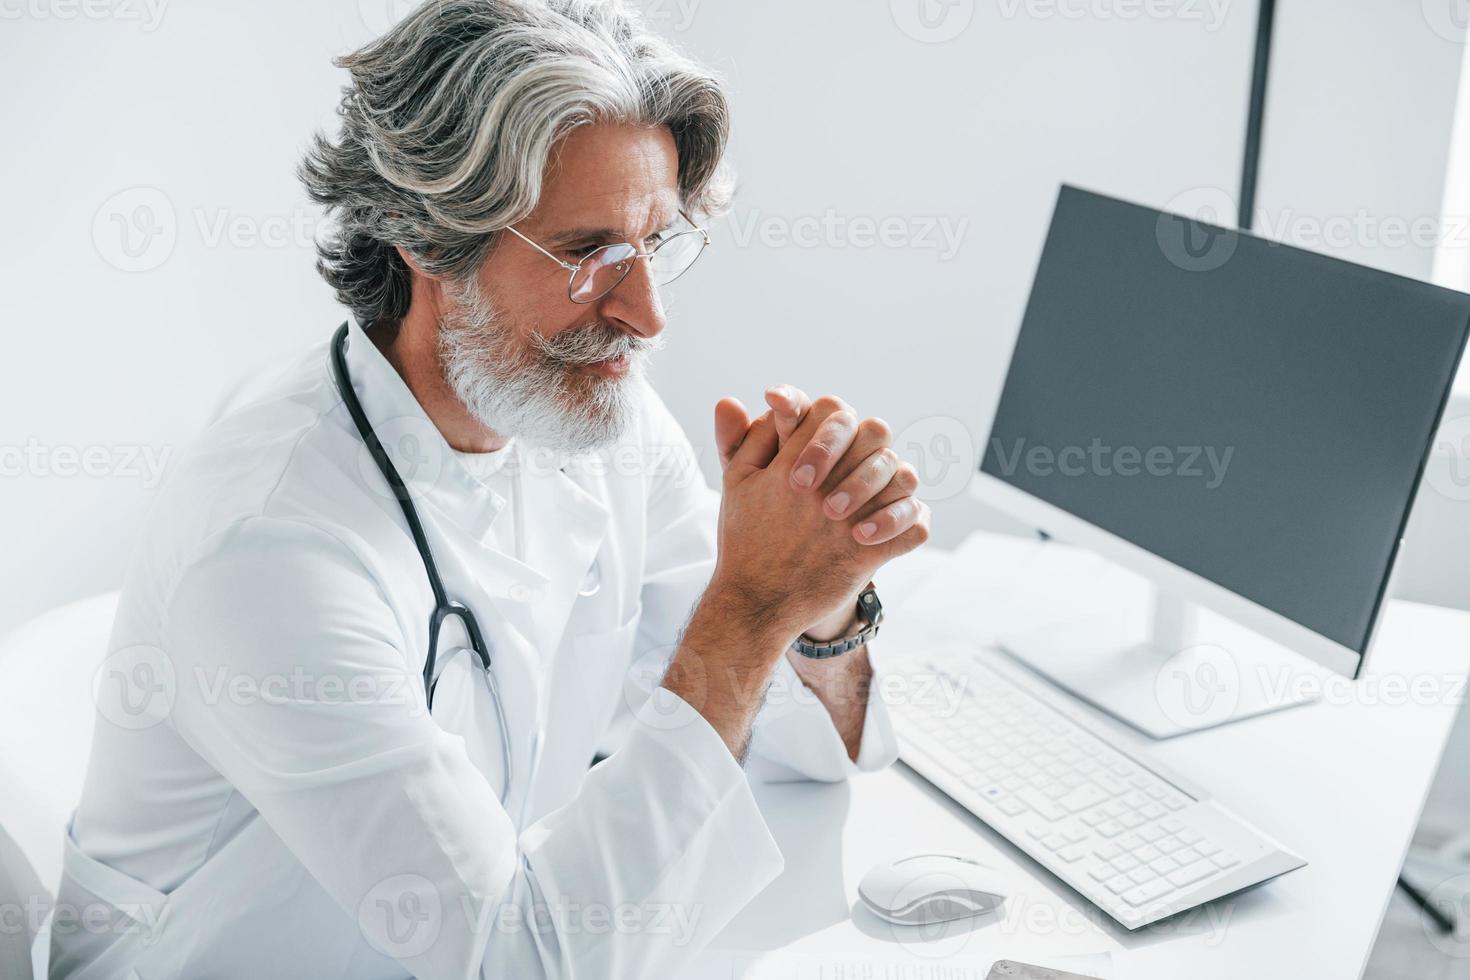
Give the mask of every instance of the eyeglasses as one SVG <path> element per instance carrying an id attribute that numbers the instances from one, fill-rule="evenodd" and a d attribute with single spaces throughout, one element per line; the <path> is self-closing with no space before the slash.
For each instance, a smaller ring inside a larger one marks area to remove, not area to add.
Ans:
<path id="1" fill-rule="evenodd" d="M 589 304 L 602 298 L 618 286 L 633 268 L 635 260 L 642 258 L 649 260 L 654 286 L 661 286 L 672 282 L 687 272 L 710 242 L 707 229 L 695 226 L 663 238 L 650 250 L 645 253 L 630 243 L 616 243 L 602 246 L 589 253 L 575 264 L 564 261 L 512 226 L 506 229 L 571 273 L 567 296 L 574 304 Z M 692 227 L 695 223 L 681 210 L 680 214 Z"/>

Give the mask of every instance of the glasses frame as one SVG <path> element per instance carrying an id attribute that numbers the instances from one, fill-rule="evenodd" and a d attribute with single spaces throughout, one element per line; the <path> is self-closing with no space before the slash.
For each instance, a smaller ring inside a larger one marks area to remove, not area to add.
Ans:
<path id="1" fill-rule="evenodd" d="M 569 272 L 567 291 L 569 301 L 578 305 L 586 305 L 596 302 L 609 294 L 623 282 L 632 268 L 632 262 L 640 258 L 651 260 L 657 251 L 676 239 L 697 233 L 703 238 L 699 251 L 685 268 L 677 275 L 663 283 L 656 283 L 657 286 L 667 285 L 682 277 L 696 262 L 712 242 L 707 229 L 697 224 L 681 209 L 679 214 L 692 228 L 670 235 L 646 253 L 629 242 L 613 242 L 593 248 L 575 264 L 564 261 L 547 249 L 512 226 L 507 225 L 506 229 Z M 619 245 L 632 249 L 633 253 L 627 267 L 618 280 L 597 295 L 580 301 L 573 296 L 573 285 L 579 272 L 592 257 L 605 250 Z"/>

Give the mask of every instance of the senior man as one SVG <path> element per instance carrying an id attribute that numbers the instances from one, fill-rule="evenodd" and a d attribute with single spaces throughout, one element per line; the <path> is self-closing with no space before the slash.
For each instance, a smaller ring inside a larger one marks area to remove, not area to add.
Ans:
<path id="1" fill-rule="evenodd" d="M 889 763 L 896 753 L 881 705 L 867 701 L 877 567 L 925 540 L 929 518 L 880 421 L 860 421 L 844 402 L 777 385 L 758 419 L 727 397 L 713 411 L 724 493 L 702 483 L 689 442 L 642 376 L 665 325 L 658 287 L 687 272 L 709 241 L 701 223 L 726 203 L 727 104 L 718 82 L 606 2 L 449 0 L 428 3 L 379 40 L 349 57 L 338 137 L 317 139 L 301 168 L 309 193 L 338 219 L 318 265 L 353 318 L 260 396 L 212 427 L 163 489 L 127 580 L 99 687 L 99 721 L 84 793 L 68 834 L 60 906 L 97 912 L 53 927 L 52 975 L 71 977 L 614 977 L 668 974 L 695 953 L 783 867 L 742 771 L 748 748 L 773 772 L 826 780 Z M 661 681 L 651 697 L 624 679 L 636 657 L 660 663 Z M 590 770 L 622 705 L 635 709 L 626 737 Z"/>

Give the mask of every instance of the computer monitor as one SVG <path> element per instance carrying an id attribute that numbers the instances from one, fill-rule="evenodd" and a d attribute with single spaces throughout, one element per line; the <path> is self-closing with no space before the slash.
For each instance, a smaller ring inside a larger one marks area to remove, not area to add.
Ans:
<path id="1" fill-rule="evenodd" d="M 1034 579 L 1055 595 L 1055 616 L 1001 644 L 1060 683 L 1156 736 L 1208 725 L 1160 715 L 1156 690 L 1126 690 L 1134 682 L 1158 685 L 1163 663 L 1233 668 L 1236 685 L 1249 689 L 1260 672 L 1294 653 L 1355 679 L 1369 650 L 1408 516 L 1470 329 L 1469 295 L 1063 185 L 1060 192 L 975 484 L 980 498 L 1074 548 Z M 1245 690 L 1225 716 L 1198 719 L 1211 724 L 1282 705 Z"/>

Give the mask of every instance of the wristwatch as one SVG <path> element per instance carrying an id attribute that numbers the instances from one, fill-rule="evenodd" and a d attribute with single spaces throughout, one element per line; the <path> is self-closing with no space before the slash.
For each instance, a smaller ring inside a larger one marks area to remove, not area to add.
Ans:
<path id="1" fill-rule="evenodd" d="M 871 581 L 860 594 L 856 606 L 856 617 L 863 626 L 855 635 L 829 642 L 820 643 L 809 640 L 803 635 L 797 637 L 792 646 L 802 656 L 811 659 L 826 659 L 842 655 L 866 643 L 877 634 L 883 617 L 883 608 Z"/>

